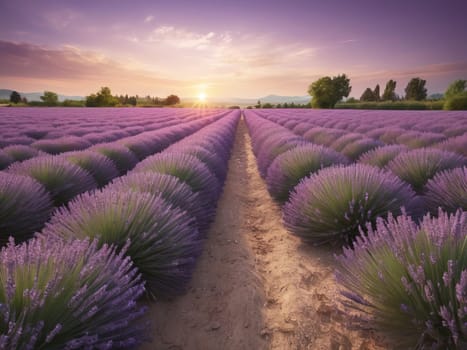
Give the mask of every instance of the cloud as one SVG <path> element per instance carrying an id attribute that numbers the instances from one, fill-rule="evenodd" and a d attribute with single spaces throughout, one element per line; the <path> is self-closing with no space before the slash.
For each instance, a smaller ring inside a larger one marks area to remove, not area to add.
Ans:
<path id="1" fill-rule="evenodd" d="M 67 28 L 74 22 L 81 17 L 81 14 L 77 12 L 70 9 L 64 9 L 58 10 L 48 11 L 42 14 L 42 16 L 46 23 L 51 27 L 56 30 L 63 30 Z"/>
<path id="2" fill-rule="evenodd" d="M 153 30 L 153 31 L 146 40 L 148 42 L 155 42 L 178 48 L 196 49 L 201 50 L 208 48 L 211 43 L 216 36 L 215 32 L 210 32 L 203 34 L 198 33 L 190 31 L 184 29 L 176 28 L 172 26 L 160 26 Z"/>
<path id="3" fill-rule="evenodd" d="M 155 17 L 151 15 L 147 16 L 144 20 L 145 23 L 149 23 L 153 21 Z"/>
<path id="4" fill-rule="evenodd" d="M 465 62 L 442 63 L 436 64 L 426 65 L 415 68 L 406 69 L 402 70 L 388 70 L 376 71 L 364 74 L 359 74 L 354 77 L 359 80 L 368 79 L 389 78 L 393 79 L 400 78 L 411 78 L 417 76 L 424 78 L 438 76 L 442 76 L 453 73 L 458 73 L 463 76 L 467 78 L 467 61 Z"/>
<path id="5" fill-rule="evenodd" d="M 72 46 L 65 46 L 55 49 L 27 43 L 17 43 L 0 40 L 0 78 L 10 81 L 35 82 L 40 82 L 45 89 L 50 82 L 60 86 L 75 86 L 74 94 L 93 86 L 109 85 L 122 92 L 135 93 L 144 91 L 154 93 L 154 90 L 162 87 L 163 93 L 177 92 L 184 88 L 187 83 L 192 84 L 193 82 L 164 77 L 153 72 L 149 72 L 142 69 L 131 69 L 124 63 L 112 59 L 100 53 L 82 50 Z M 84 90 L 84 92 L 88 93 L 91 91 Z"/>

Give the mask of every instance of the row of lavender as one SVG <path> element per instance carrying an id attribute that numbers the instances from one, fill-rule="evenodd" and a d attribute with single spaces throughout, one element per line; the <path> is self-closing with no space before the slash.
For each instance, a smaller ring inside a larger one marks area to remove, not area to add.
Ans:
<path id="1" fill-rule="evenodd" d="M 333 112 L 307 112 L 295 117 L 288 112 L 246 111 L 245 115 L 260 173 L 265 179 L 272 196 L 282 204 L 284 223 L 291 232 L 312 243 L 342 242 L 348 245 L 340 259 L 341 266 L 336 275 L 343 286 L 344 305 L 359 310 L 359 317 L 351 319 L 365 326 L 389 331 L 400 346 L 407 347 L 433 345 L 443 348 L 464 348 L 467 343 L 467 217 L 467 159 L 460 154 L 427 147 L 411 151 L 407 146 L 395 145 L 383 146 L 382 141 L 362 136 L 354 138 L 356 133 L 344 128 L 358 128 L 355 122 L 359 117 L 345 114 L 332 118 Z M 369 132 L 378 125 L 395 125 L 403 123 L 404 115 L 392 112 L 373 121 L 367 116 L 361 116 L 360 129 Z M 456 120 L 448 118 L 443 129 L 439 120 L 431 120 L 433 129 L 455 131 L 451 125 L 466 125 L 467 115 L 455 114 Z M 417 125 L 414 114 L 404 118 L 413 128 L 424 129 L 430 125 Z M 428 210 L 439 217 L 422 216 Z M 340 126 L 332 129 L 315 124 Z M 454 214 L 447 214 L 437 207 Z M 304 121 L 306 114 L 311 120 Z M 410 219 L 410 214 L 419 220 Z"/>
<path id="2" fill-rule="evenodd" d="M 0 322 L 0 348 L 20 349 L 41 347 L 62 349 L 95 348 L 125 348 L 135 346 L 145 339 L 144 309 L 136 303 L 145 292 L 156 297 L 169 297 L 184 290 L 202 246 L 202 241 L 208 226 L 214 216 L 216 203 L 225 180 L 227 164 L 239 115 L 236 111 L 228 115 L 139 163 L 132 172 L 118 178 L 102 189 L 80 195 L 64 207 L 57 209 L 44 229 L 37 237 L 17 247 L 12 241 L 1 253 L 3 284 L 0 296 L 3 316 Z"/>
<path id="3" fill-rule="evenodd" d="M 54 207 L 63 205 L 78 194 L 104 186 L 113 179 L 124 174 L 135 166 L 141 160 L 152 154 L 159 152 L 173 143 L 189 135 L 217 119 L 221 118 L 223 114 L 209 116 L 192 121 L 180 119 L 177 125 L 145 132 L 113 142 L 98 144 L 87 150 L 60 153 L 56 155 L 41 154 L 23 161 L 15 162 L 4 171 L 0 173 L 0 187 L 2 195 L 0 202 L 0 243 L 8 242 L 8 236 L 12 234 L 17 242 L 24 241 L 43 226 Z"/>
<path id="4" fill-rule="evenodd" d="M 225 111 L 211 111 L 209 115 L 200 115 L 196 110 L 175 110 L 171 113 L 161 110 L 139 110 L 137 114 L 133 114 L 130 110 L 122 110 L 112 111 L 111 109 L 95 110 L 87 113 L 83 116 L 79 109 L 71 109 L 67 111 L 57 108 L 44 113 L 44 109 L 6 109 L 0 110 L 0 148 L 0 171 L 17 161 L 22 161 L 45 153 L 54 154 L 87 149 L 96 144 L 111 143 L 120 139 L 120 144 L 131 146 L 134 136 L 139 137 L 142 133 L 149 132 L 187 122 L 225 113 Z"/>

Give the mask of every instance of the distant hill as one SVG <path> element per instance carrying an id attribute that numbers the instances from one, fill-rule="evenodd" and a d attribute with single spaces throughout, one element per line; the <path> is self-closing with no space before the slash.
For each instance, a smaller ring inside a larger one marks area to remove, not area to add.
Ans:
<path id="1" fill-rule="evenodd" d="M 26 93 L 18 91 L 18 93 L 22 96 L 20 97 L 25 97 L 29 101 L 41 101 L 40 96 L 42 96 L 44 92 L 36 92 Z M 59 93 L 58 97 L 59 101 L 63 101 L 67 99 L 70 100 L 82 100 L 86 99 L 82 96 L 74 96 L 60 95 Z M 9 99 L 11 94 L 14 90 L 6 89 L 0 89 L 0 99 Z"/>
<path id="2" fill-rule="evenodd" d="M 208 97 L 208 102 L 213 103 L 228 105 L 237 105 L 241 106 L 256 105 L 259 99 L 262 104 L 267 103 L 275 104 L 282 103 L 280 104 L 286 103 L 305 104 L 311 101 L 311 96 L 288 96 L 270 95 L 262 97 L 258 98 L 224 98 Z M 197 102 L 198 99 L 195 97 L 182 97 L 181 100 L 186 103 Z"/>

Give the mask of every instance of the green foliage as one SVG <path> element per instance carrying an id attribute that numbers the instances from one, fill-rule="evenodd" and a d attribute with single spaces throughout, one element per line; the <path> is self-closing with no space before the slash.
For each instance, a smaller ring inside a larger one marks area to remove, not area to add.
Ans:
<path id="1" fill-rule="evenodd" d="M 380 87 L 378 83 L 373 91 L 369 88 L 366 89 L 363 93 L 360 99 L 360 101 L 370 102 L 371 101 L 379 101 L 380 99 Z"/>
<path id="2" fill-rule="evenodd" d="M 371 101 L 375 101 L 375 98 L 373 92 L 370 88 L 366 88 L 362 95 L 361 94 L 360 101 L 364 101 L 366 102 Z"/>
<path id="3" fill-rule="evenodd" d="M 467 88 L 467 80 L 457 80 L 452 83 L 449 86 L 444 95 L 447 100 L 459 94 L 460 94 L 464 93 Z"/>
<path id="4" fill-rule="evenodd" d="M 17 103 L 21 102 L 21 96 L 17 91 L 13 91 L 10 95 L 10 102 L 17 104 Z"/>
<path id="5" fill-rule="evenodd" d="M 459 94 L 457 94 L 446 100 L 444 107 L 445 110 L 467 110 L 467 91 Z"/>
<path id="6" fill-rule="evenodd" d="M 373 92 L 374 99 L 375 101 L 379 101 L 381 99 L 380 96 L 380 88 L 379 84 L 377 84 Z"/>
<path id="7" fill-rule="evenodd" d="M 58 103 L 58 96 L 55 92 L 49 91 L 44 91 L 44 93 L 40 98 L 46 106 L 56 106 Z"/>
<path id="8" fill-rule="evenodd" d="M 262 108 L 273 108 L 273 105 L 270 103 L 266 103 L 262 105 Z"/>
<path id="9" fill-rule="evenodd" d="M 394 101 L 398 98 L 397 97 L 395 93 L 396 83 L 397 82 L 391 79 L 387 83 L 381 99 L 384 101 L 389 101 L 387 100 Z"/>
<path id="10" fill-rule="evenodd" d="M 341 102 L 336 104 L 335 108 L 340 109 L 365 109 L 374 110 L 372 109 L 381 110 L 442 110 L 444 105 L 444 101 L 415 101 L 398 101 L 364 102 L 356 103 L 351 101 Z"/>
<path id="11" fill-rule="evenodd" d="M 418 226 L 410 217 L 404 215 L 394 219 L 391 215 L 386 223 L 380 218 L 375 231 L 370 226 L 368 235 L 359 237 L 353 247 L 344 249 L 344 254 L 338 258 L 340 265 L 336 274 L 337 280 L 344 287 L 341 292 L 353 324 L 386 332 L 394 345 L 393 349 L 466 349 L 467 343 L 466 311 L 467 271 L 467 238 L 466 213 L 460 211 L 450 216 L 440 211 L 439 218 L 431 218 L 427 215 Z"/>
<path id="12" fill-rule="evenodd" d="M 63 107 L 84 107 L 85 105 L 85 101 L 77 100 L 71 100 L 67 99 L 62 103 Z"/>
<path id="13" fill-rule="evenodd" d="M 408 100 L 412 100 L 421 101 L 426 99 L 427 95 L 427 89 L 425 88 L 426 80 L 416 77 L 418 78 L 412 78 L 407 85 L 405 89 L 405 94 L 406 92 L 405 99 Z"/>
<path id="14" fill-rule="evenodd" d="M 167 97 L 165 100 L 165 104 L 170 106 L 171 105 L 175 105 L 180 103 L 180 98 L 177 96 L 172 94 L 168 96 Z"/>
<path id="15" fill-rule="evenodd" d="M 307 92 L 312 96 L 312 100 L 311 104 L 313 108 L 332 108 L 344 97 L 348 97 L 351 90 L 350 79 L 344 74 L 332 78 L 328 76 L 319 79 L 311 84 Z"/>
<path id="16" fill-rule="evenodd" d="M 113 107 L 119 103 L 118 99 L 115 97 L 111 95 L 111 91 L 109 87 L 102 87 L 100 91 L 96 94 L 92 94 L 86 97 L 86 100 L 85 105 L 88 107 Z"/>

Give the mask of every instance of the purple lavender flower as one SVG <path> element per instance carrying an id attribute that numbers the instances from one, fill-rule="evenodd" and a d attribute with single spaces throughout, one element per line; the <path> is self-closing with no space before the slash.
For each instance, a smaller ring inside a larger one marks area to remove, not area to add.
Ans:
<path id="1" fill-rule="evenodd" d="M 101 192 L 87 193 L 79 196 L 68 204 L 68 208 L 64 207 L 57 209 L 51 219 L 42 232 L 40 236 L 50 240 L 56 238 L 71 241 L 76 238 L 81 239 L 88 237 L 97 238 L 100 245 L 106 243 L 115 245 L 121 249 L 128 243 L 128 249 L 126 253 L 133 261 L 147 283 L 146 287 L 151 294 L 157 296 L 171 296 L 183 292 L 190 278 L 197 258 L 201 249 L 201 238 L 196 228 L 194 219 L 185 212 L 169 205 L 166 201 L 149 193 L 140 193 L 132 191 L 124 192 L 118 192 L 110 190 L 105 190 Z"/>
<path id="2" fill-rule="evenodd" d="M 6 244 L 10 235 L 20 242 L 28 239 L 36 231 L 42 228 L 42 227 L 48 219 L 52 209 L 52 201 L 49 195 L 43 186 L 33 179 L 29 177 L 0 172 L 0 244 Z"/>
<path id="3" fill-rule="evenodd" d="M 60 155 L 70 162 L 89 172 L 96 182 L 99 188 L 103 186 L 110 182 L 114 178 L 119 176 L 119 172 L 114 163 L 107 157 L 97 152 L 85 150 L 86 151 L 67 152 Z"/>
<path id="4" fill-rule="evenodd" d="M 395 176 L 374 167 L 360 164 L 356 164 L 346 167 L 336 166 L 323 169 L 307 178 L 303 179 L 294 189 L 289 200 L 283 207 L 283 217 L 285 225 L 290 231 L 307 241 L 320 242 L 341 240 L 349 244 L 358 233 L 360 229 L 364 229 L 367 222 L 375 224 L 377 217 L 385 217 L 391 212 L 397 214 L 401 213 L 401 207 L 405 205 L 409 211 L 415 195 L 408 185 L 404 183 Z"/>
<path id="5" fill-rule="evenodd" d="M 380 168 L 384 168 L 387 164 L 389 162 L 401 153 L 407 151 L 407 147 L 402 145 L 388 145 L 373 149 L 361 155 L 357 162 L 361 163 L 379 167 Z"/>
<path id="6" fill-rule="evenodd" d="M 287 200 L 289 196 L 289 192 L 299 183 L 301 179 L 323 168 L 336 164 L 345 164 L 350 163 L 348 159 L 340 154 L 329 148 L 312 144 L 305 145 L 296 147 L 276 157 L 268 169 L 266 181 L 270 194 L 278 201 L 283 202 Z"/>
<path id="7" fill-rule="evenodd" d="M 440 206 L 445 211 L 452 213 L 460 209 L 467 211 L 467 167 L 462 168 L 457 168 L 440 172 L 427 182 L 425 189 L 425 203 L 432 214 L 436 214 Z"/>
<path id="8" fill-rule="evenodd" d="M 136 300 L 144 293 L 144 287 L 140 276 L 130 259 L 124 256 L 124 250 L 117 255 L 114 248 L 104 245 L 98 250 L 96 240 L 90 244 L 89 240 L 66 242 L 35 239 L 16 247 L 12 241 L 0 253 L 0 274 L 7 279 L 1 279 L 0 304 L 2 308 L 2 320 L 0 324 L 0 346 L 5 349 L 31 349 L 36 348 L 63 349 L 86 338 L 86 348 L 104 348 L 109 342 L 116 345 L 130 341 L 140 344 L 146 337 L 146 332 L 142 317 L 145 310 L 136 304 Z"/>
<path id="9" fill-rule="evenodd" d="M 467 343 L 467 251 L 465 247 L 467 243 L 467 213 L 459 210 L 452 215 L 439 211 L 437 219 L 426 215 L 418 226 L 410 217 L 403 215 L 396 219 L 390 214 L 387 221 L 379 220 L 375 231 L 370 226 L 367 236 L 358 237 L 352 249 L 345 249 L 343 255 L 339 256 L 338 281 L 342 286 L 343 303 L 353 315 L 354 308 L 360 311 L 358 323 L 383 331 L 398 339 L 402 348 L 462 349 Z M 380 283 L 382 274 L 384 283 Z M 350 299 L 348 295 L 357 295 Z M 359 302 L 364 297 L 365 303 Z"/>
<path id="10" fill-rule="evenodd" d="M 112 160 L 119 171 L 120 175 L 124 175 L 128 171 L 132 169 L 138 162 L 138 158 L 126 147 L 116 143 L 109 143 L 105 144 L 97 144 L 90 149 L 107 157 Z"/>
<path id="11" fill-rule="evenodd" d="M 12 174 L 30 176 L 43 185 L 51 195 L 56 206 L 62 205 L 78 194 L 94 189 L 98 186 L 90 174 L 86 171 L 58 156 L 44 156 L 30 159 L 20 163 L 16 163 L 9 167 L 8 172 Z"/>
<path id="12" fill-rule="evenodd" d="M 455 153 L 433 149 L 427 149 L 418 149 L 400 154 L 387 164 L 387 168 L 403 180 L 409 183 L 417 193 L 421 193 L 427 181 L 433 177 L 437 172 L 467 165 L 467 158 L 466 158 Z"/>

